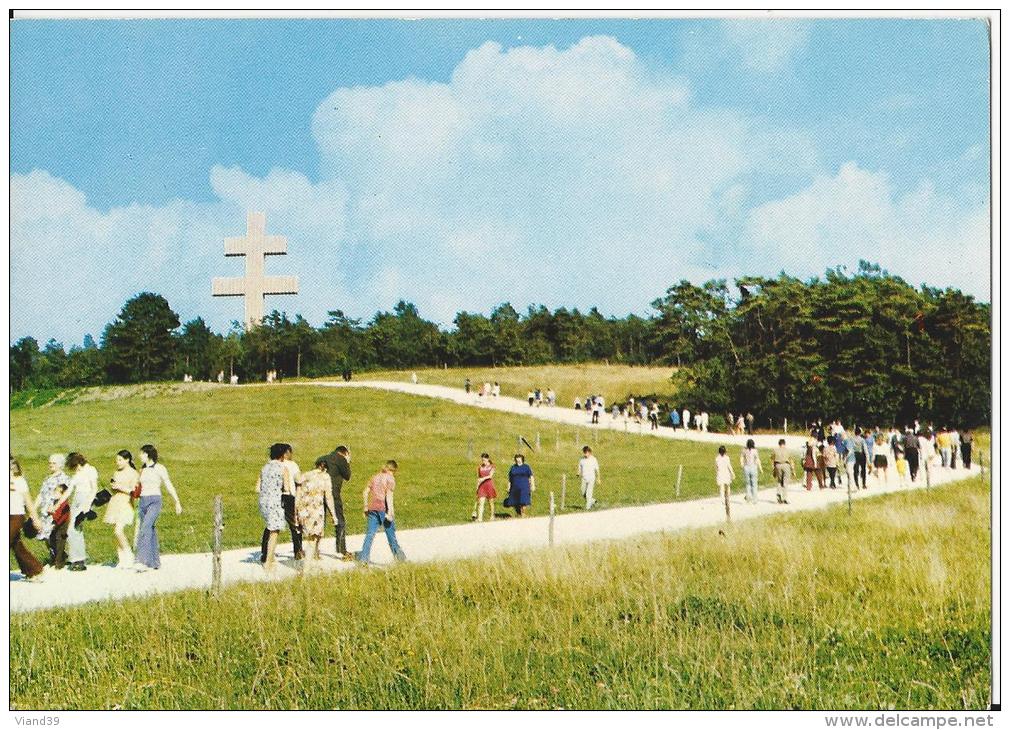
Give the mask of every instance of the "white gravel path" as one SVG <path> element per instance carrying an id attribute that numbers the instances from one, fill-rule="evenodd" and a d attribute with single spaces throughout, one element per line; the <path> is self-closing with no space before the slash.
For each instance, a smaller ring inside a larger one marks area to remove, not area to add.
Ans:
<path id="1" fill-rule="evenodd" d="M 209 589 L 211 582 L 211 555 L 206 553 L 162 555 L 162 569 L 139 574 L 105 565 L 91 565 L 86 572 L 48 572 L 43 583 L 26 583 L 18 573 L 10 573 L 10 611 L 19 612 L 192 589 Z M 554 542 L 559 546 L 625 538 L 644 533 L 723 525 L 726 519 L 723 501 L 715 496 L 689 501 L 560 514 L 554 521 Z M 448 560 L 546 547 L 548 543 L 548 516 L 500 520 L 490 522 L 398 531 L 399 542 L 412 562 Z M 332 538 L 325 538 L 323 560 L 295 563 L 290 543 L 278 547 L 279 562 L 273 575 L 266 574 L 258 561 L 259 546 L 226 551 L 222 557 L 223 584 L 287 579 L 305 574 L 359 569 L 353 564 L 335 559 Z M 788 505 L 777 505 L 773 488 L 760 491 L 758 504 L 745 504 L 736 484 L 737 493 L 730 501 L 733 522 L 774 514 L 820 508 L 846 501 L 845 489 L 806 491 L 797 485 L 791 486 Z M 352 383 L 315 383 L 313 387 L 369 387 L 447 399 L 469 405 L 474 399 L 460 390 L 421 384 L 360 381 Z M 500 397 L 485 407 L 563 423 L 590 427 L 584 413 L 558 408 L 530 408 L 526 402 Z M 666 428 L 652 435 L 729 444 L 741 443 L 741 436 L 676 432 Z M 852 495 L 855 501 L 889 492 L 926 487 L 922 476 L 916 485 L 899 487 L 892 467 L 889 486 L 875 484 Z M 968 471 L 932 468 L 930 484 L 937 486 L 968 477 Z M 385 565 L 393 561 L 382 533 L 375 537 L 372 560 Z M 778 436 L 756 436 L 759 447 L 777 444 Z M 547 494 L 537 493 L 537 513 L 546 511 Z M 349 549 L 359 549 L 363 535 L 348 536 Z M 607 415 L 600 427 L 624 429 L 623 423 L 613 423 Z M 802 444 L 802 437 L 791 437 L 790 446 Z M 973 475 L 979 472 L 977 465 L 970 470 Z"/>

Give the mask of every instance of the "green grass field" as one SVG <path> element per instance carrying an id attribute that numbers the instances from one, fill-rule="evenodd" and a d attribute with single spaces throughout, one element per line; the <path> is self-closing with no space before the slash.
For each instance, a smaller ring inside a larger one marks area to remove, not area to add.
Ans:
<path id="1" fill-rule="evenodd" d="M 181 516 L 166 508 L 158 525 L 163 552 L 188 552 L 210 550 L 213 495 L 222 494 L 225 508 L 225 548 L 257 544 L 262 527 L 253 486 L 272 441 L 293 443 L 295 459 L 303 469 L 311 468 L 314 458 L 343 442 L 352 449 L 354 478 L 343 490 L 352 533 L 364 530 L 358 507 L 366 479 L 389 457 L 399 461 L 397 517 L 404 529 L 468 521 L 473 504 L 476 468 L 481 451 L 489 451 L 500 468 L 496 481 L 500 496 L 507 490 L 506 473 L 520 433 L 534 446 L 539 431 L 542 451 L 527 455 L 538 482 L 533 513 L 546 512 L 547 492 L 553 489 L 560 502 L 561 474 L 569 473 L 569 508 L 579 505 L 574 475 L 582 444 L 592 444 L 601 461 L 603 483 L 596 495 L 605 507 L 674 500 L 677 465 L 684 465 L 681 499 L 714 494 L 713 447 L 615 432 L 598 432 L 555 425 L 522 416 L 485 411 L 433 399 L 362 389 L 334 389 L 301 385 L 231 387 L 199 385 L 192 388 L 172 386 L 96 390 L 74 404 L 11 411 L 11 448 L 25 470 L 34 495 L 45 473 L 49 453 L 81 450 L 98 469 L 103 484 L 112 475 L 114 454 L 125 447 L 138 456 L 142 443 L 155 443 L 179 491 L 185 509 Z M 98 520 L 86 528 L 90 556 L 97 561 L 113 561 L 115 554 L 111 529 Z"/>
<path id="2" fill-rule="evenodd" d="M 467 377 L 471 379 L 475 392 L 485 382 L 500 384 L 503 395 L 525 399 L 529 391 L 538 387 L 545 392 L 550 386 L 557 392 L 557 405 L 571 408 L 576 397 L 582 402 L 592 394 L 603 395 L 607 404 L 625 401 L 629 395 L 657 395 L 673 404 L 675 389 L 671 381 L 674 368 L 594 364 L 437 369 L 366 372 L 354 376 L 361 379 L 408 381 L 413 373 L 417 373 L 419 382 L 462 388 Z"/>
<path id="3" fill-rule="evenodd" d="M 990 659 L 989 484 L 980 479 L 859 502 L 851 517 L 841 508 L 750 521 L 727 528 L 725 538 L 711 529 L 471 561 L 337 574 L 229 588 L 216 600 L 198 592 L 12 616 L 10 639 L 11 709 L 192 709 L 651 708 L 984 709 L 989 701 Z"/>

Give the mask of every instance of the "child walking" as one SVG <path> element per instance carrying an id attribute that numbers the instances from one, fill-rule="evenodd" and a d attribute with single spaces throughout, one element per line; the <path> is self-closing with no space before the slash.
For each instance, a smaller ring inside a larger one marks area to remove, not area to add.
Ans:
<path id="1" fill-rule="evenodd" d="M 716 482 L 719 489 L 720 497 L 727 500 L 731 483 L 735 479 L 735 475 L 730 458 L 728 456 L 725 446 L 720 446 L 715 460 L 716 476 Z"/>
<path id="2" fill-rule="evenodd" d="M 471 516 L 471 521 L 482 521 L 486 502 L 490 505 L 489 521 L 495 520 L 494 505 L 497 495 L 493 479 L 495 471 L 495 467 L 488 453 L 482 453 L 480 464 L 477 471 L 477 481 L 476 500 L 473 512 Z"/>

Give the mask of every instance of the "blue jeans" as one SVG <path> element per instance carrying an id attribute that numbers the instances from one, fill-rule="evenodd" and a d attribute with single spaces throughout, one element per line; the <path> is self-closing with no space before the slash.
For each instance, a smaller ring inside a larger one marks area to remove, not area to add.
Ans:
<path id="1" fill-rule="evenodd" d="M 386 513 L 382 511 L 367 511 L 366 516 L 366 532 L 361 550 L 357 556 L 358 561 L 365 564 L 369 562 L 372 543 L 376 533 L 381 525 L 384 529 L 389 548 L 397 561 L 404 561 L 406 557 L 397 541 L 395 531 L 395 523 L 391 521 L 386 524 Z"/>
<path id="2" fill-rule="evenodd" d="M 162 497 L 158 495 L 140 497 L 138 509 L 138 518 L 139 528 L 136 541 L 136 561 L 150 568 L 156 569 L 160 568 L 160 547 L 155 525 L 162 509 Z"/>
<path id="3" fill-rule="evenodd" d="M 757 502 L 758 476 L 758 471 L 757 466 L 745 466 L 743 469 L 744 480 L 747 497 L 753 502 Z"/>

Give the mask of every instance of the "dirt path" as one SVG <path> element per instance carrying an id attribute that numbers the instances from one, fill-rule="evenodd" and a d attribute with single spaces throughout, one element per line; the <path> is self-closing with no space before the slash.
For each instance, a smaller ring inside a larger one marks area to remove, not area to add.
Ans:
<path id="1" fill-rule="evenodd" d="M 163 555 L 161 570 L 139 574 L 104 565 L 93 565 L 81 573 L 62 571 L 48 574 L 44 583 L 25 583 L 19 574 L 10 573 L 10 605 L 12 613 L 190 589 L 209 589 L 211 582 L 211 555 L 206 553 Z M 715 496 L 696 500 L 585 512 L 575 509 L 555 517 L 554 542 L 558 546 L 624 538 L 645 533 L 722 525 L 726 519 L 723 502 Z M 540 516 L 521 519 L 500 519 L 493 522 L 397 531 L 400 542 L 412 562 L 460 559 L 485 554 L 512 552 L 548 546 L 548 517 Z M 273 575 L 266 574 L 259 563 L 259 546 L 226 551 L 221 558 L 224 584 L 288 579 L 303 574 L 359 569 L 334 557 L 332 537 L 324 540 L 324 559 L 296 564 L 290 544 L 279 546 L 279 563 Z M 777 505 L 773 488 L 760 491 L 757 504 L 746 504 L 738 492 L 731 500 L 732 520 L 739 521 L 774 514 L 821 508 L 847 500 L 845 489 L 806 491 L 792 484 L 788 505 Z M 590 427 L 584 413 L 560 408 L 530 408 L 526 402 L 500 397 L 481 407 L 533 416 L 545 420 Z M 371 382 L 313 384 L 329 387 L 370 387 L 447 399 L 470 405 L 475 396 L 440 386 Z M 679 432 L 666 428 L 651 434 L 655 437 L 680 438 L 717 443 L 740 443 L 743 437 Z M 897 487 L 897 475 L 892 469 L 888 486 L 875 484 L 853 495 L 855 501 L 885 493 L 927 486 L 922 475 L 915 486 Z M 937 486 L 968 477 L 967 471 L 932 468 L 930 484 Z M 383 565 L 393 561 L 383 536 L 379 534 L 374 545 L 372 560 Z M 599 427 L 624 429 L 624 422 L 612 421 L 608 414 Z M 537 512 L 546 512 L 547 494 L 537 493 Z M 757 436 L 760 447 L 777 443 L 778 436 Z M 359 549 L 363 535 L 348 536 L 349 549 Z M 790 447 L 802 444 L 802 437 L 790 437 Z M 970 474 L 979 473 L 976 465 Z"/>

